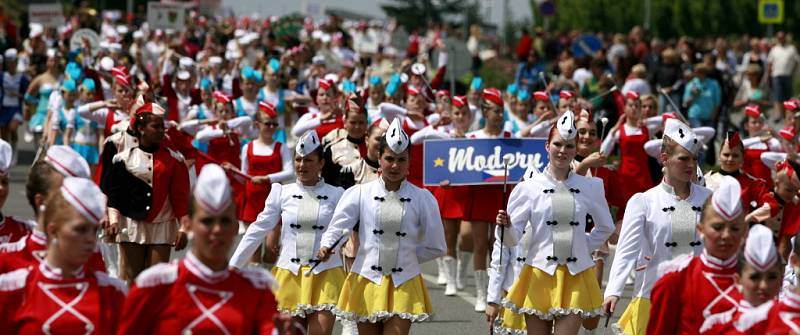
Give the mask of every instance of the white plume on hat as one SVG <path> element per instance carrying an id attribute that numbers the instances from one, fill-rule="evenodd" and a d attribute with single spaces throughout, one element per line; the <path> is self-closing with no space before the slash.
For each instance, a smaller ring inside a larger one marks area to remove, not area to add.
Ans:
<path id="1" fill-rule="evenodd" d="M 219 213 L 227 209 L 232 203 L 232 191 L 230 183 L 225 172 L 219 165 L 213 164 L 205 164 L 198 176 L 193 192 L 196 203 L 200 205 L 206 210 L 215 214 Z"/>
<path id="2" fill-rule="evenodd" d="M 410 143 L 410 140 L 407 134 L 403 131 L 401 122 L 399 118 L 395 118 L 390 125 L 385 135 L 386 142 L 391 150 L 396 153 L 399 154 L 405 151 L 408 147 Z"/>
<path id="3" fill-rule="evenodd" d="M 762 224 L 755 224 L 750 229 L 745 246 L 744 255 L 747 262 L 756 269 L 761 272 L 765 271 L 774 266 L 779 259 L 778 254 L 773 239 L 773 235 L 771 230 Z"/>
<path id="4" fill-rule="evenodd" d="M 98 224 L 105 216 L 106 204 L 106 197 L 95 183 L 89 179 L 76 177 L 66 177 L 63 181 L 60 191 L 65 200 L 71 204 L 79 213 L 94 224 Z"/>
<path id="5" fill-rule="evenodd" d="M 717 188 L 712 195 L 712 206 L 716 213 L 720 215 L 724 219 L 730 221 L 742 214 L 743 210 L 741 202 L 741 187 L 738 181 L 734 177 L 728 176 L 724 176 L 721 180 Z"/>
<path id="6" fill-rule="evenodd" d="M 556 126 L 557 130 L 559 134 L 563 139 L 568 140 L 574 139 L 577 135 L 577 130 L 575 126 L 575 119 L 574 115 L 572 111 L 568 110 L 558 119 Z"/>
<path id="7" fill-rule="evenodd" d="M 53 166 L 53 168 L 66 177 L 77 177 L 89 179 L 91 174 L 89 166 L 85 159 L 78 153 L 70 147 L 62 145 L 55 145 L 48 148 L 44 159 Z"/>
<path id="8" fill-rule="evenodd" d="M 664 128 L 663 134 L 679 144 L 691 153 L 696 155 L 701 145 L 694 132 L 691 127 L 676 119 L 667 119 Z"/>
<path id="9" fill-rule="evenodd" d="M 297 155 L 304 157 L 311 153 L 318 148 L 322 144 L 317 133 L 315 130 L 311 130 L 302 135 L 298 141 L 295 150 Z"/>

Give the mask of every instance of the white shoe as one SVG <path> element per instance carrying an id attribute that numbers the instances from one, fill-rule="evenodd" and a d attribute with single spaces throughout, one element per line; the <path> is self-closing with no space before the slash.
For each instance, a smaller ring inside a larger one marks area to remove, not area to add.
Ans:
<path id="1" fill-rule="evenodd" d="M 456 288 L 459 290 L 464 290 L 465 286 L 465 281 L 467 277 L 467 269 L 471 268 L 472 254 L 474 253 L 463 251 L 459 251 L 458 254 L 457 264 L 456 279 Z"/>
<path id="2" fill-rule="evenodd" d="M 487 305 L 487 301 L 488 275 L 485 270 L 479 270 L 474 272 L 475 277 L 476 293 L 476 301 L 474 310 L 477 312 L 485 312 Z"/>
<path id="3" fill-rule="evenodd" d="M 436 262 L 438 267 L 438 271 L 437 284 L 440 285 L 445 285 L 447 282 L 447 276 L 446 269 L 444 265 L 443 258 L 436 258 Z"/>
<path id="4" fill-rule="evenodd" d="M 457 287 L 455 278 L 456 266 L 456 259 L 450 256 L 446 256 L 442 258 L 442 262 L 444 266 L 446 277 L 446 288 L 444 294 L 446 296 L 455 296 L 457 292 Z"/>
<path id="5" fill-rule="evenodd" d="M 357 323 L 353 321 L 347 320 L 342 320 L 342 334 L 345 335 L 358 335 L 358 332 Z"/>

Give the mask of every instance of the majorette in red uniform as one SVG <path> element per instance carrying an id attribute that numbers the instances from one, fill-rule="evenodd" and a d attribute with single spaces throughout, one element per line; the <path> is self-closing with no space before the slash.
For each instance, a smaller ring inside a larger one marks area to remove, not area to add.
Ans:
<path id="1" fill-rule="evenodd" d="M 239 219 L 245 222 L 253 222 L 265 206 L 266 199 L 270 192 L 272 183 L 281 183 L 289 179 L 294 175 L 293 158 L 291 152 L 285 144 L 273 140 L 273 135 L 278 128 L 277 119 L 278 115 L 273 106 L 264 100 L 259 105 L 260 112 L 256 118 L 257 126 L 259 130 L 259 137 L 245 145 L 241 150 L 241 172 L 251 177 L 246 183 L 244 190 L 244 206 Z"/>
<path id="2" fill-rule="evenodd" d="M 716 320 L 710 320 L 701 332 L 709 334 L 724 334 L 728 335 L 739 334 L 765 334 L 768 312 L 772 307 L 781 287 L 781 276 L 783 268 L 774 243 L 771 230 L 763 225 L 757 224 L 751 227 L 748 235 L 743 253 L 744 257 L 740 258 L 740 262 L 745 263 L 738 266 L 738 284 L 742 289 L 742 298 L 737 309 L 720 315 Z"/>
<path id="3" fill-rule="evenodd" d="M 118 106 L 111 107 L 110 109 L 105 101 L 99 101 L 86 104 L 80 106 L 77 111 L 80 116 L 89 120 L 94 121 L 103 126 L 103 132 L 104 138 L 110 137 L 113 133 L 124 130 L 124 128 L 120 129 L 115 126 L 130 119 L 126 106 L 118 105 L 128 103 L 131 101 L 117 101 Z M 133 84 L 127 68 L 121 66 L 110 69 L 113 77 L 113 83 L 112 90 L 116 91 L 121 90 L 131 94 L 133 88 Z"/>
<path id="4" fill-rule="evenodd" d="M 703 209 L 705 214 L 698 226 L 704 237 L 704 249 L 702 254 L 698 256 L 685 255 L 659 265 L 659 279 L 654 286 L 651 295 L 652 305 L 646 334 L 698 334 L 723 313 L 727 313 L 738 308 L 741 295 L 734 282 L 739 247 L 743 241 L 746 231 L 744 220 L 745 213 L 740 200 L 742 190 L 734 177 L 725 176 Z"/>
<path id="5" fill-rule="evenodd" d="M 276 313 L 276 302 L 270 288 L 274 283 L 274 278 L 263 269 L 253 268 L 238 270 L 228 267 L 228 254 L 238 227 L 235 215 L 236 211 L 228 178 L 222 168 L 214 164 L 207 164 L 199 175 L 193 193 L 196 206 L 191 216 L 191 228 L 194 235 L 193 250 L 177 263 L 161 263 L 146 270 L 138 277 L 127 298 L 123 311 L 120 315 L 124 315 L 118 334 L 257 334 L 273 334 L 273 317 Z M 212 241 L 210 229 L 200 220 L 210 218 L 215 223 L 208 225 L 222 232 Z"/>
<path id="6" fill-rule="evenodd" d="M 0 243 L 14 242 L 19 240 L 30 233 L 33 228 L 33 224 L 18 218 L 4 215 L 0 212 Z M 13 151 L 11 147 L 7 142 L 0 140 L 0 209 L 4 206 L 6 200 L 10 192 L 9 187 L 9 170 L 11 166 Z"/>
<path id="7" fill-rule="evenodd" d="M 166 119 L 171 121 L 180 122 L 184 120 L 189 112 L 191 106 L 201 103 L 200 92 L 200 88 L 191 88 L 195 81 L 189 81 L 193 78 L 189 71 L 193 68 L 194 62 L 189 58 L 185 57 L 180 60 L 179 68 L 175 74 L 176 81 L 173 83 L 172 73 L 168 73 L 174 71 L 174 66 L 169 61 L 165 65 L 166 70 L 162 77 L 162 86 L 163 94 L 167 99 L 167 112 Z"/>
<path id="8" fill-rule="evenodd" d="M 763 163 L 761 159 L 761 154 L 768 151 L 781 151 L 780 141 L 772 137 L 766 132 L 765 119 L 761 112 L 759 107 L 755 105 L 745 107 L 745 114 L 747 118 L 745 128 L 748 132 L 749 138 L 743 140 L 742 142 L 745 149 L 744 154 L 744 160 L 743 171 L 757 178 L 763 179 L 766 183 L 768 188 L 772 188 L 773 181 L 770 168 Z"/>
<path id="9" fill-rule="evenodd" d="M 70 177 L 65 179 L 57 196 L 69 205 L 58 209 L 59 201 L 48 201 L 46 210 L 60 211 L 57 215 L 65 215 L 81 219 L 59 222 L 53 221 L 48 224 L 48 247 L 51 252 L 38 266 L 20 269 L 0 276 L 0 329 L 10 334 L 115 334 L 118 324 L 118 320 L 127 288 L 124 283 L 99 271 L 92 271 L 82 264 L 76 268 L 65 270 L 65 265 L 80 262 L 68 256 L 85 257 L 84 262 L 90 257 L 86 249 L 86 239 L 96 239 L 93 231 L 81 235 L 72 231 L 78 231 L 78 225 L 98 225 L 105 212 L 105 198 L 97 186 L 87 179 Z M 63 225 L 73 225 L 62 229 L 72 229 L 69 237 L 59 238 Z M 63 252 L 63 248 L 83 249 L 84 253 L 77 256 L 80 251 Z M 54 264 L 62 264 L 60 269 Z M 44 217 L 49 218 L 46 211 Z"/>
<path id="10" fill-rule="evenodd" d="M 342 112 L 339 106 L 341 95 L 333 81 L 326 79 L 320 79 L 318 83 L 319 90 L 317 92 L 317 96 L 316 101 L 319 109 L 310 111 L 302 115 L 295 124 L 292 130 L 292 135 L 298 138 L 310 130 L 315 130 L 321 138 L 325 137 L 328 133 L 336 129 L 343 127 L 344 123 Z M 319 98 L 324 98 L 321 103 Z"/>

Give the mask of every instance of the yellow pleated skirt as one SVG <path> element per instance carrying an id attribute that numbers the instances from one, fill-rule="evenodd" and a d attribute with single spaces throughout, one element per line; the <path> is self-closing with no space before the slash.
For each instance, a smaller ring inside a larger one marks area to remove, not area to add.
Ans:
<path id="1" fill-rule="evenodd" d="M 276 267 L 271 270 L 278 283 L 279 288 L 275 293 L 279 311 L 302 318 L 312 313 L 326 310 L 331 311 L 335 308 L 339 298 L 339 293 L 345 279 L 345 273 L 342 267 L 336 267 L 308 277 L 303 275 L 310 270 L 311 266 L 302 266 L 297 275 L 288 270 Z"/>
<path id="2" fill-rule="evenodd" d="M 501 313 L 501 318 L 499 318 L 495 327 L 494 328 L 495 334 L 502 335 L 527 335 L 527 327 L 525 321 L 524 315 L 517 314 L 507 308 L 504 308 Z"/>
<path id="3" fill-rule="evenodd" d="M 421 322 L 432 318 L 432 304 L 421 275 L 416 276 L 397 287 L 394 286 L 391 276 L 386 275 L 382 277 L 380 286 L 374 283 L 368 279 L 352 271 L 347 277 L 342 288 L 338 303 L 334 312 L 338 316 L 345 319 L 365 323 L 376 323 L 385 321 L 394 316 L 413 322 Z"/>
<path id="4" fill-rule="evenodd" d="M 536 315 L 543 320 L 551 320 L 559 316 L 576 314 L 583 318 L 589 318 L 602 315 L 602 306 L 603 300 L 599 285 L 596 278 L 594 267 L 590 268 L 573 276 L 569 272 L 565 265 L 559 265 L 552 276 L 545 272 L 526 264 L 521 270 L 515 282 L 503 302 L 503 306 L 518 314 Z"/>
<path id="5" fill-rule="evenodd" d="M 621 316 L 617 323 L 613 326 L 616 333 L 631 335 L 645 335 L 649 320 L 651 306 L 651 302 L 648 298 L 634 297 L 631 301 Z"/>

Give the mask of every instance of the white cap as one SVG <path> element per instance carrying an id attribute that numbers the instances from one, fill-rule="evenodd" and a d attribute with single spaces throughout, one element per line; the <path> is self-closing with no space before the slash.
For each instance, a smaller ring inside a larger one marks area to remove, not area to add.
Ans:
<path id="1" fill-rule="evenodd" d="M 744 255 L 747 262 L 759 272 L 765 271 L 772 267 L 779 260 L 777 251 L 773 239 L 773 235 L 771 230 L 762 224 L 755 224 L 750 229 L 745 246 Z"/>
<path id="2" fill-rule="evenodd" d="M 194 187 L 193 194 L 196 203 L 200 205 L 206 210 L 213 213 L 219 213 L 227 209 L 232 203 L 232 192 L 230 183 L 224 170 L 219 165 L 213 164 L 205 164 L 198 176 Z"/>
<path id="3" fill-rule="evenodd" d="M 12 161 L 13 151 L 9 143 L 5 141 L 0 139 L 0 174 L 4 175 L 7 174 L 11 166 Z"/>
<path id="4" fill-rule="evenodd" d="M 321 145 L 320 140 L 316 131 L 315 130 L 311 130 L 302 135 L 298 140 L 295 148 L 296 154 L 302 157 L 306 156 L 315 150 Z"/>
<path id="5" fill-rule="evenodd" d="M 312 58 L 312 63 L 315 65 L 324 65 L 325 63 L 325 57 L 322 55 L 317 55 Z"/>
<path id="6" fill-rule="evenodd" d="M 181 71 L 178 71 L 176 76 L 178 80 L 186 80 L 190 79 L 191 75 L 188 71 L 184 70 L 179 70 Z"/>
<path id="7" fill-rule="evenodd" d="M 120 35 L 124 35 L 128 33 L 129 32 L 129 28 L 125 25 L 118 25 L 117 27 L 116 25 L 116 30 Z"/>
<path id="8" fill-rule="evenodd" d="M 30 28 L 29 35 L 31 38 L 39 36 L 43 33 L 44 28 L 42 24 L 38 23 L 30 23 L 29 28 Z"/>
<path id="9" fill-rule="evenodd" d="M 83 157 L 70 147 L 62 145 L 54 145 L 49 148 L 44 159 L 49 163 L 61 174 L 66 177 L 71 177 L 90 178 L 90 169 L 88 164 Z"/>
<path id="10" fill-rule="evenodd" d="M 141 30 L 137 30 L 133 32 L 133 38 L 136 39 L 140 39 L 144 38 L 144 32 L 141 31 Z"/>
<path id="11" fill-rule="evenodd" d="M 239 38 L 243 37 L 245 35 L 245 31 L 242 29 L 236 29 L 234 32 L 234 37 L 238 39 Z"/>
<path id="12" fill-rule="evenodd" d="M 691 127 L 676 119 L 671 119 L 671 118 L 666 121 L 663 134 L 673 140 L 693 154 L 696 155 L 701 145 Z"/>
<path id="13" fill-rule="evenodd" d="M 89 179 L 85 178 L 71 177 L 67 177 L 63 181 L 60 191 L 65 200 L 71 204 L 80 214 L 94 224 L 98 224 L 105 215 L 106 205 L 106 197 L 95 183 Z"/>
<path id="14" fill-rule="evenodd" d="M 218 65 L 222 64 L 222 58 L 218 56 L 213 56 L 209 57 L 208 61 L 210 65 Z"/>
<path id="15" fill-rule="evenodd" d="M 574 139 L 577 135 L 577 130 L 575 126 L 574 115 L 572 111 L 568 110 L 559 118 L 556 127 L 559 134 L 563 139 L 568 140 Z"/>
<path id="16" fill-rule="evenodd" d="M 743 210 L 741 203 L 741 187 L 738 181 L 734 177 L 726 176 L 721 180 L 719 185 L 712 195 L 712 208 L 724 219 L 730 221 L 742 214 Z"/>
<path id="17" fill-rule="evenodd" d="M 398 154 L 403 152 L 409 147 L 410 141 L 408 135 L 403 131 L 401 122 L 399 118 L 395 118 L 390 125 L 385 135 L 385 138 L 390 149 L 394 152 Z"/>
<path id="18" fill-rule="evenodd" d="M 179 67 L 186 69 L 186 68 L 190 68 L 194 66 L 194 62 L 191 58 L 187 57 L 181 57 L 179 60 Z"/>
<path id="19" fill-rule="evenodd" d="M 48 58 L 53 58 L 57 56 L 58 55 L 58 51 L 56 49 L 52 48 L 48 49 L 47 48 L 46 54 Z"/>
<path id="20" fill-rule="evenodd" d="M 232 50 L 234 51 L 228 50 L 230 51 L 226 51 L 225 56 L 226 59 L 229 60 L 235 60 L 241 58 L 241 52 L 237 50 Z"/>
<path id="21" fill-rule="evenodd" d="M 411 68 L 411 72 L 416 75 L 424 75 L 426 71 L 426 68 L 424 64 L 418 63 L 414 63 Z"/>
<path id="22" fill-rule="evenodd" d="M 114 67 L 114 63 L 113 59 L 107 56 L 104 56 L 100 61 L 100 69 L 106 72 L 110 72 L 113 67 Z"/>
<path id="23" fill-rule="evenodd" d="M 339 76 L 337 74 L 333 73 L 329 73 L 324 76 L 323 79 L 331 81 L 336 84 L 339 80 Z"/>
<path id="24" fill-rule="evenodd" d="M 10 48 L 5 51 L 3 55 L 5 59 L 10 61 L 16 59 L 18 55 L 18 51 L 16 49 L 12 48 Z"/>

